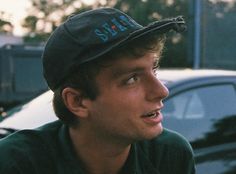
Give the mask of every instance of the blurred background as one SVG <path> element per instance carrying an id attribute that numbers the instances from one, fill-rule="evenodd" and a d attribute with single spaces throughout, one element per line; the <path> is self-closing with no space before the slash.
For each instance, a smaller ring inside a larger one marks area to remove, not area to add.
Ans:
<path id="1" fill-rule="evenodd" d="M 236 70 L 236 49 L 234 49 L 236 42 L 236 0 L 46 0 L 0 0 L 0 107 L 7 109 L 23 101 L 30 99 L 48 89 L 42 75 L 41 56 L 45 42 L 53 30 L 61 23 L 67 19 L 70 14 L 100 7 L 115 7 L 129 14 L 142 25 L 146 25 L 151 22 L 160 19 L 182 15 L 186 20 L 188 27 L 188 31 L 181 35 L 173 33 L 168 33 L 174 37 L 168 37 L 163 57 L 160 64 L 161 68 L 189 68 L 198 69 L 203 68 Z"/>
<path id="2" fill-rule="evenodd" d="M 52 107 L 52 101 L 53 93 L 49 90 L 43 77 L 41 57 L 45 43 L 52 31 L 72 14 L 100 7 L 115 7 L 129 14 L 142 25 L 146 25 L 153 21 L 181 15 L 186 19 L 188 30 L 182 34 L 170 32 L 160 64 L 161 67 L 157 74 L 159 79 L 166 85 L 170 92 L 169 96 L 163 101 L 165 106 L 162 110 L 164 117 L 163 126 L 183 134 L 191 144 L 194 150 L 197 174 L 222 174 L 236 174 L 236 60 L 236 16 L 236 0 L 46 0 L 0 0 L 0 139 L 16 131 L 23 129 L 32 129 L 57 119 Z"/>

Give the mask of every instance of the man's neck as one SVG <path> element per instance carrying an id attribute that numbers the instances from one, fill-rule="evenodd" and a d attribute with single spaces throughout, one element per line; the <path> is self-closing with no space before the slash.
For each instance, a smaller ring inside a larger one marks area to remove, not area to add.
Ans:
<path id="1" fill-rule="evenodd" d="M 69 131 L 72 142 L 73 145 L 79 159 L 82 163 L 87 174 L 119 174 L 127 159 L 129 154 L 130 148 L 131 145 L 127 145 L 115 143 L 109 143 L 101 141 L 99 141 L 81 133 L 80 131 L 80 133 L 75 129 L 70 129 Z"/>

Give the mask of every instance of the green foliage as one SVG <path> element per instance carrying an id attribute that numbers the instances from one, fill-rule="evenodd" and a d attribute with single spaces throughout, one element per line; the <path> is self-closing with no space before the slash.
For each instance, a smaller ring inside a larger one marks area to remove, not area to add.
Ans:
<path id="1" fill-rule="evenodd" d="M 31 35 L 27 35 L 24 37 L 24 41 L 25 43 L 36 44 L 43 44 L 43 42 L 47 40 L 50 35 L 50 33 L 36 33 L 38 34 L 31 33 Z"/>
<path id="2" fill-rule="evenodd" d="M 36 26 L 38 19 L 36 16 L 27 16 L 25 19 L 25 21 L 23 25 L 23 27 L 28 28 L 32 31 L 35 31 L 36 30 Z"/>
<path id="3" fill-rule="evenodd" d="M 118 0 L 114 7 L 126 12 L 142 25 L 146 25 L 153 21 L 158 20 L 165 18 L 180 16 L 184 16 L 185 19 L 188 23 L 189 10 L 188 12 L 189 1 L 185 0 L 156 0 Z M 191 66 L 187 59 L 187 32 L 180 35 L 176 35 L 172 33 L 168 34 L 166 45 L 166 47 L 163 54 L 163 58 L 160 63 L 161 67 L 187 67 Z"/>
<path id="4" fill-rule="evenodd" d="M 37 42 L 41 43 L 46 41 L 48 38 L 51 32 L 61 23 L 66 20 L 71 13 L 79 12 L 91 9 L 91 7 L 89 6 L 85 6 L 85 5 L 81 3 L 80 8 L 76 8 L 75 2 L 79 2 L 80 1 L 72 0 L 60 0 L 56 1 L 36 0 L 31 0 L 32 4 L 32 7 L 28 13 L 30 15 L 25 18 L 22 26 L 26 28 L 28 30 L 28 34 L 24 37 L 24 41 L 28 43 Z M 65 11 L 70 11 L 70 13 L 69 13 Z"/>
<path id="5" fill-rule="evenodd" d="M 187 16 L 188 14 L 187 5 L 188 7 L 188 1 L 186 0 L 177 0 L 173 1 L 161 0 L 117 0 L 117 2 L 114 7 L 122 10 L 126 12 L 142 24 L 148 24 L 148 23 L 158 19 L 176 16 L 178 15 L 182 15 Z"/>
<path id="6" fill-rule="evenodd" d="M 115 0 L 107 0 L 105 4 L 101 5 L 100 1 L 96 1 L 96 5 L 90 6 L 85 5 L 81 1 L 71 0 L 52 1 L 40 0 L 32 0 L 33 7 L 30 15 L 25 18 L 24 26 L 29 30 L 29 34 L 25 38 L 25 42 L 42 42 L 46 41 L 50 33 L 53 30 L 63 21 L 70 15 L 65 13 L 70 7 L 75 13 L 85 11 L 94 8 L 102 6 L 113 6 L 127 13 L 140 23 L 140 24 L 145 25 L 153 21 L 162 19 L 163 18 L 173 17 L 181 15 L 188 19 L 188 2 L 190 1 L 184 0 Z M 164 59 L 160 62 L 162 67 L 184 67 L 189 66 L 187 62 L 187 32 L 183 36 L 179 35 L 178 36 L 168 37 L 166 45 L 166 50 L 163 55 Z M 45 27 L 41 28 L 40 30 L 37 28 L 37 24 L 40 20 L 44 22 Z M 51 31 L 47 32 L 43 29 L 46 28 L 46 24 L 51 24 Z M 75 7 L 75 2 L 80 2 L 81 2 L 81 7 Z M 56 20 L 52 18 L 53 15 L 59 18 Z"/>
<path id="7" fill-rule="evenodd" d="M 0 19 L 0 27 L 3 27 L 1 26 L 8 24 L 6 25 L 11 25 L 11 23 L 5 20 Z"/>
<path id="8" fill-rule="evenodd" d="M 12 26 L 11 22 L 1 19 L 0 20 L 0 33 L 6 33 L 10 32 L 6 30 L 6 26 L 10 27 L 11 29 L 12 27 Z"/>

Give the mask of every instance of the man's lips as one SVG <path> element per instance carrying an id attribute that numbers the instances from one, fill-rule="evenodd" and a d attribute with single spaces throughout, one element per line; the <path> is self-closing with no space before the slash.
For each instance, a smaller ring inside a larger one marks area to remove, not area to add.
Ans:
<path id="1" fill-rule="evenodd" d="M 160 110 L 162 109 L 156 109 L 154 110 L 149 112 L 142 115 L 143 118 L 154 117 L 158 116 L 159 114 L 160 116 Z"/>
<path id="2" fill-rule="evenodd" d="M 163 118 L 162 113 L 161 115 L 161 110 L 159 109 L 157 109 L 150 112 L 146 113 L 142 116 L 142 118 L 144 121 L 145 122 L 149 124 L 154 125 L 161 123 L 161 122 Z"/>

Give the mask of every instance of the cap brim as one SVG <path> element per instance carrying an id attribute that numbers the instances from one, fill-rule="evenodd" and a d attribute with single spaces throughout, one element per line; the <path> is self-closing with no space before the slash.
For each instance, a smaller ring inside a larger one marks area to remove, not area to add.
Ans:
<path id="1" fill-rule="evenodd" d="M 137 39 L 141 37 L 152 33 L 155 34 L 164 34 L 171 30 L 173 30 L 177 32 L 182 32 L 186 30 L 186 25 L 184 20 L 180 15 L 179 17 L 167 19 L 161 21 L 157 21 L 152 23 L 147 26 L 133 32 L 129 34 L 129 35 L 118 42 L 115 43 L 117 44 L 112 45 L 107 49 L 94 56 L 80 62 L 78 63 L 80 64 L 96 59 L 96 58 L 101 56 L 124 44 L 135 39 Z"/>

